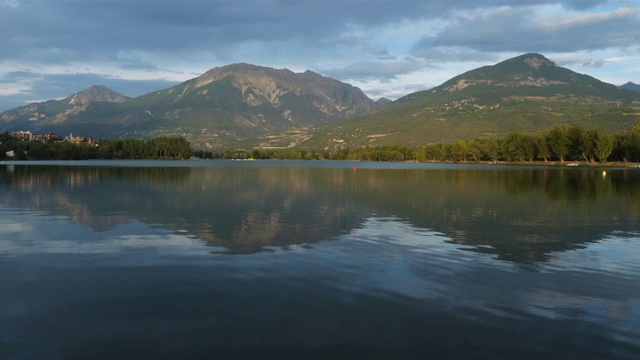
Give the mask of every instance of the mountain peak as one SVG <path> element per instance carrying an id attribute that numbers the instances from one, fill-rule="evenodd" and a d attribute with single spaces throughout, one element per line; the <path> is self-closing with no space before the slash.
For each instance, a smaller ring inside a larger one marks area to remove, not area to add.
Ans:
<path id="1" fill-rule="evenodd" d="M 195 87 L 198 88 L 219 80 L 230 75 L 238 75 L 247 76 L 250 74 L 257 75 L 261 77 L 265 75 L 273 77 L 274 76 L 280 77 L 293 75 L 294 73 L 287 69 L 277 69 L 266 67 L 245 63 L 236 63 L 218 67 L 214 67 L 197 78 L 196 81 Z"/>
<path id="2" fill-rule="evenodd" d="M 389 99 L 384 97 L 382 97 L 375 101 L 376 106 L 381 106 L 391 102 L 393 101 Z"/>
<path id="3" fill-rule="evenodd" d="M 541 65 L 556 66 L 556 64 L 552 61 L 539 54 L 531 54 L 531 56 L 529 56 L 525 57 L 524 62 L 533 68 L 537 70 Z"/>
<path id="4" fill-rule="evenodd" d="M 512 132 L 537 133 L 547 130 L 557 124 L 572 124 L 584 127 L 619 131 L 633 126 L 637 116 L 636 106 L 640 100 L 640 93 L 621 89 L 594 78 L 557 65 L 540 54 L 528 53 L 494 64 L 471 70 L 453 78 L 434 88 L 409 94 L 362 117 L 337 122 L 308 141 L 304 145 L 331 148 L 352 148 L 403 144 L 409 146 L 417 146 L 427 143 L 439 143 L 463 140 L 503 137 Z"/>
<path id="5" fill-rule="evenodd" d="M 585 75 L 578 74 L 568 69 L 558 66 L 552 61 L 540 54 L 534 53 L 527 53 L 501 62 L 494 65 L 486 66 L 467 72 L 451 79 L 439 87 L 448 92 L 459 91 L 463 89 L 480 85 L 485 86 L 496 86 L 504 88 L 531 87 L 541 90 L 550 86 L 579 87 L 586 91 L 598 91 L 602 82 Z"/>
<path id="6" fill-rule="evenodd" d="M 555 63 L 539 53 L 527 53 L 501 62 L 494 65 L 492 67 L 500 69 L 500 71 L 505 71 L 509 72 L 516 71 L 520 72 L 529 71 L 536 71 L 549 67 L 553 68 L 557 67 Z"/>
<path id="7" fill-rule="evenodd" d="M 633 82 L 629 81 L 623 85 L 619 86 L 619 88 L 629 89 L 631 90 L 640 91 L 640 84 L 637 84 Z"/>
<path id="8" fill-rule="evenodd" d="M 68 97 L 64 100 L 70 105 L 82 106 L 94 102 L 107 102 L 120 103 L 128 101 L 127 97 L 103 85 L 92 85 L 92 86 Z"/>

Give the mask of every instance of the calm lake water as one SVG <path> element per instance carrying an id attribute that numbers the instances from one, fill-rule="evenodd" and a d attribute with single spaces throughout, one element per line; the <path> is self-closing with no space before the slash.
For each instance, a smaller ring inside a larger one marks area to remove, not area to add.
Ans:
<path id="1" fill-rule="evenodd" d="M 411 359 L 640 359 L 640 170 L 601 169 L 344 162 L 212 161 L 173 162 L 102 161 L 91 162 L 0 163 L 0 359 L 179 359 L 190 358 Z"/>

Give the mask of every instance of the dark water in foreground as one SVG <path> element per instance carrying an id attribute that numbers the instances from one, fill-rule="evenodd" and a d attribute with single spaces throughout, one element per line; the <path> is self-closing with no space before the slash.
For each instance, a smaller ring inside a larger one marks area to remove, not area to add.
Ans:
<path id="1" fill-rule="evenodd" d="M 0 359 L 243 358 L 451 359 L 460 358 L 517 359 L 640 359 L 640 170 L 587 169 L 316 162 L 83 162 L 0 165 Z"/>

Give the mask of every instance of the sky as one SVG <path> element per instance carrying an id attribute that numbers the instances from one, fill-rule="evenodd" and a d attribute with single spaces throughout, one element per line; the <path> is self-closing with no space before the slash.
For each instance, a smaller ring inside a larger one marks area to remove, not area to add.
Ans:
<path id="1" fill-rule="evenodd" d="M 134 97 L 197 77 L 212 68 L 235 63 L 246 63 L 301 72 L 309 70 L 358 86 L 373 100 L 383 97 L 395 99 L 416 91 L 428 89 L 466 71 L 492 64 L 529 52 L 541 53 L 559 65 L 616 85 L 632 81 L 640 84 L 640 0 L 448 0 L 444 1 L 392 0 L 315 0 L 311 1 L 277 0 L 196 1 L 146 0 L 0 0 L 0 111 L 44 100 L 61 99 L 94 85 L 104 85 L 127 96 Z"/>

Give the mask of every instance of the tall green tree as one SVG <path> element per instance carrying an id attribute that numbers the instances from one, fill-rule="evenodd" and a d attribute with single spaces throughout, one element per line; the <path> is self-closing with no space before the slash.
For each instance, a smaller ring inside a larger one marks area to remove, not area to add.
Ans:
<path id="1" fill-rule="evenodd" d="M 578 140 L 580 153 L 585 160 L 590 164 L 594 164 L 596 157 L 596 148 L 599 137 L 599 131 L 594 129 L 589 129 L 582 132 L 581 136 Z"/>
<path id="2" fill-rule="evenodd" d="M 564 162 L 566 157 L 569 152 L 570 140 L 568 136 L 568 131 L 566 126 L 560 126 L 556 125 L 549 131 L 547 135 L 549 146 L 554 155 L 562 162 Z"/>
<path id="3" fill-rule="evenodd" d="M 516 131 L 509 134 L 505 137 L 503 146 L 504 148 L 504 154 L 508 161 L 512 161 L 516 160 L 522 162 L 524 162 L 527 156 L 525 148 L 525 141 L 526 136 L 524 133 Z"/>
<path id="4" fill-rule="evenodd" d="M 546 162 L 548 161 L 551 156 L 551 149 L 549 145 L 548 137 L 546 133 L 542 133 L 535 137 L 535 139 L 537 152 L 537 156 L 542 159 Z"/>
<path id="5" fill-rule="evenodd" d="M 580 147 L 581 141 L 585 136 L 585 131 L 582 127 L 578 126 L 569 126 L 567 129 L 567 134 L 569 141 L 569 152 L 567 156 L 568 159 L 576 160 L 582 158 L 582 152 Z"/>
<path id="6" fill-rule="evenodd" d="M 608 133 L 604 131 L 599 131 L 597 137 L 594 152 L 599 161 L 602 163 L 606 162 L 608 157 L 609 157 L 613 150 L 614 144 L 614 140 L 613 136 Z"/>
<path id="7" fill-rule="evenodd" d="M 500 157 L 500 141 L 492 138 L 490 139 L 485 140 L 484 145 L 484 150 L 488 159 L 495 163 L 499 161 Z"/>

